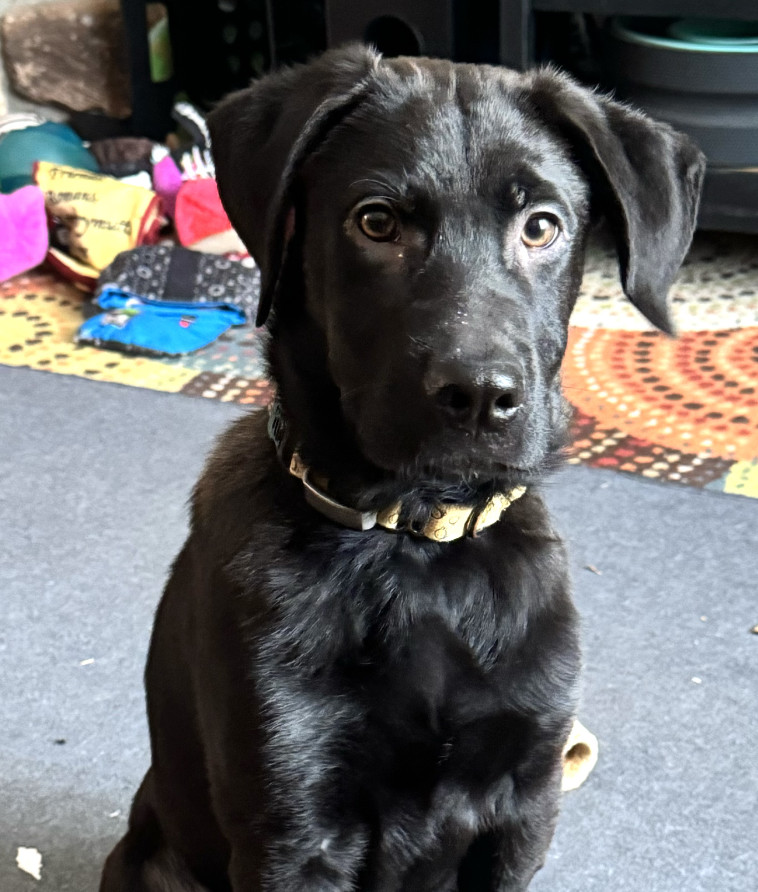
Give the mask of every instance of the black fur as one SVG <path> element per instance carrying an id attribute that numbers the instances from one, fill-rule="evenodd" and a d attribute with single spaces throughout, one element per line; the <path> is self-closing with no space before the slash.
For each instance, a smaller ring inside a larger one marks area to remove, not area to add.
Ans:
<path id="1" fill-rule="evenodd" d="M 268 359 L 292 436 L 310 466 L 328 476 L 332 495 L 359 508 L 381 508 L 402 496 L 408 515 L 423 518 L 437 501 L 485 503 L 493 492 L 526 483 L 529 491 L 481 535 L 444 544 L 379 529 L 358 533 L 333 524 L 305 504 L 302 484 L 279 463 L 260 411 L 238 422 L 221 440 L 194 492 L 191 534 L 174 567 L 156 618 L 146 677 L 153 763 L 134 802 L 129 831 L 106 862 L 101 892 L 242 892 L 514 892 L 525 889 L 544 859 L 558 811 L 562 748 L 575 711 L 579 656 L 577 621 L 568 591 L 566 557 L 534 485 L 559 458 L 567 425 L 558 379 L 569 317 L 580 284 L 585 240 L 593 214 L 605 214 L 617 241 L 627 295 L 657 326 L 670 329 L 664 300 L 693 231 L 704 162 L 686 138 L 549 70 L 527 74 L 426 60 L 383 60 L 365 48 L 347 47 L 304 66 L 270 76 L 226 100 L 210 119 L 220 190 L 232 220 L 263 269 L 260 321 L 269 321 Z M 392 208 L 397 238 L 381 243 L 365 237 L 357 204 L 368 199 Z M 530 250 L 520 238 L 525 221 L 540 210 L 560 219 L 560 234 L 549 248 Z M 440 395 L 451 387 L 464 404 L 446 408 Z"/>

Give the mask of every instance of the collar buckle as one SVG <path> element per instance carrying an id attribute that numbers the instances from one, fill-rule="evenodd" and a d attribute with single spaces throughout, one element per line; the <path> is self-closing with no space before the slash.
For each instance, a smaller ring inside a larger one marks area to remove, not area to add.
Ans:
<path id="1" fill-rule="evenodd" d="M 284 461 L 284 448 L 287 430 L 287 424 L 283 412 L 282 406 L 278 396 L 275 396 L 268 407 L 268 422 L 267 429 L 268 435 L 275 447 L 277 455 L 280 460 Z"/>
<path id="2" fill-rule="evenodd" d="M 344 505 L 331 498 L 315 485 L 311 477 L 310 469 L 304 467 L 302 478 L 307 503 L 329 519 L 338 524 L 357 531 L 366 531 L 375 527 L 377 522 L 377 513 L 369 511 L 360 511 Z"/>

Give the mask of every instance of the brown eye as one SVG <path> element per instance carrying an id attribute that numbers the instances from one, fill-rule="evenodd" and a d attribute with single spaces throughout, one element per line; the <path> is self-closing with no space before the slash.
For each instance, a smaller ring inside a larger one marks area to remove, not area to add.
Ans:
<path id="1" fill-rule="evenodd" d="M 528 219 L 522 231 L 521 238 L 522 242 L 529 248 L 544 248 L 552 244 L 559 232 L 559 226 L 557 218 L 550 214 L 535 214 Z"/>
<path id="2" fill-rule="evenodd" d="M 369 238 L 375 241 L 392 241 L 397 235 L 399 230 L 398 221 L 390 209 L 384 205 L 377 204 L 365 206 L 360 210 L 358 221 L 361 231 Z"/>

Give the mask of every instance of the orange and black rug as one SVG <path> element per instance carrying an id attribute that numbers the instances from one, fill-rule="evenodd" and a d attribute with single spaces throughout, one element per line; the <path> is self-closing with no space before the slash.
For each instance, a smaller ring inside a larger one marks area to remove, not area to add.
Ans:
<path id="1" fill-rule="evenodd" d="M 610 468 L 663 480 L 758 498 L 758 239 L 724 234 L 699 234 L 672 292 L 673 314 L 681 336 L 675 340 L 655 331 L 621 294 L 614 252 L 594 245 L 589 252 L 582 293 L 574 313 L 563 373 L 565 392 L 576 410 L 570 462 Z M 44 270 L 0 284 L 0 363 L 243 404 L 267 404 L 271 392 L 260 356 L 258 334 L 251 328 L 234 329 L 200 352 L 170 360 L 141 357 L 75 345 L 74 336 L 83 319 L 84 295 Z"/>

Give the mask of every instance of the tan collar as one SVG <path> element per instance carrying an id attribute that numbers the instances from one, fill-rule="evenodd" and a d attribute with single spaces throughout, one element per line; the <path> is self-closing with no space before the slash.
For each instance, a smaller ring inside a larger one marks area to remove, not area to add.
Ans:
<path id="1" fill-rule="evenodd" d="M 526 486 L 515 487 L 506 493 L 495 493 L 483 508 L 458 504 L 438 503 L 432 511 L 429 519 L 423 527 L 414 528 L 401 525 L 402 502 L 398 502 L 378 512 L 360 511 L 337 502 L 326 493 L 328 482 L 324 479 L 316 476 L 301 460 L 299 454 L 294 452 L 290 461 L 289 472 L 303 481 L 306 501 L 315 509 L 337 523 L 349 528 L 363 531 L 371 529 L 378 525 L 388 530 L 399 532 L 406 532 L 438 542 L 448 542 L 468 536 L 474 538 L 484 529 L 498 522 L 508 507 L 525 493 Z"/>

